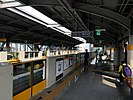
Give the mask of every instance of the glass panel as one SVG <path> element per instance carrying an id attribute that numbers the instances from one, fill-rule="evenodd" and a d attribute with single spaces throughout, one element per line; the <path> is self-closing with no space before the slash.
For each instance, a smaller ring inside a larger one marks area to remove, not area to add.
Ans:
<path id="1" fill-rule="evenodd" d="M 14 52 L 14 59 L 19 59 L 19 53 L 18 52 Z"/>
<path id="2" fill-rule="evenodd" d="M 7 56 L 7 60 L 11 60 L 13 57 L 12 53 L 8 53 Z"/>
<path id="3" fill-rule="evenodd" d="M 27 51 L 31 51 L 31 50 L 27 45 Z"/>
<path id="4" fill-rule="evenodd" d="M 18 51 L 21 51 L 20 43 L 18 43 L 18 49 L 17 47 Z"/>
<path id="5" fill-rule="evenodd" d="M 36 84 L 40 82 L 44 79 L 45 79 L 45 61 L 41 60 L 37 61 L 35 61 L 34 64 L 34 73 L 33 84 Z"/>
<path id="6" fill-rule="evenodd" d="M 31 64 L 30 63 L 26 63 L 24 64 L 18 64 L 13 66 L 13 95 L 15 95 L 19 93 L 20 92 L 21 92 L 26 89 L 30 87 L 29 83 L 30 85 L 30 70 Z"/>
<path id="7" fill-rule="evenodd" d="M 29 52 L 25 52 L 25 58 L 28 58 Z"/>
<path id="8" fill-rule="evenodd" d="M 38 52 L 35 52 L 35 57 L 38 57 Z"/>
<path id="9" fill-rule="evenodd" d="M 31 52 L 30 53 L 30 58 L 33 58 L 33 54 L 35 53 Z"/>
<path id="10" fill-rule="evenodd" d="M 24 51 L 25 49 L 25 45 L 23 44 L 21 44 L 21 51 Z"/>

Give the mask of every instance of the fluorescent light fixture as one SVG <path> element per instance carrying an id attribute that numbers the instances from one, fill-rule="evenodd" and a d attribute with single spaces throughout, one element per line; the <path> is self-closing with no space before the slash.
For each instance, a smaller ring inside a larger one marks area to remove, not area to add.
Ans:
<path id="1" fill-rule="evenodd" d="M 63 27 L 56 27 L 56 28 L 65 32 L 72 32 L 66 28 L 62 26 Z"/>
<path id="2" fill-rule="evenodd" d="M 44 22 L 44 23 L 48 23 L 47 24 L 46 26 L 51 28 L 62 33 L 67 33 L 71 32 L 71 31 L 64 27 L 59 24 L 55 21 L 43 14 L 32 7 L 28 6 L 25 6 L 21 7 L 15 7 L 18 9 L 36 18 Z M 52 28 L 53 27 L 55 28 Z"/>
<path id="3" fill-rule="evenodd" d="M 29 6 L 24 6 L 22 7 L 15 7 L 18 9 L 36 18 L 48 24 L 58 24 L 58 23 L 48 17 L 35 9 L 33 7 Z"/>
<path id="4" fill-rule="evenodd" d="M 52 29 L 64 34 L 64 32 L 60 30 L 55 27 L 49 27 Z"/>
<path id="5" fill-rule="evenodd" d="M 3 2 L 11 2 L 16 0 L 0 0 Z"/>
<path id="6" fill-rule="evenodd" d="M 59 24 L 48 24 L 47 27 L 58 27 L 62 25 Z"/>
<path id="7" fill-rule="evenodd" d="M 71 31 L 68 29 L 62 26 L 55 21 L 43 14 L 32 7 L 30 6 L 20 6 L 22 7 L 10 8 L 6 8 L 9 10 L 20 15 L 29 19 L 36 22 L 41 24 L 47 27 L 49 27 L 54 30 L 69 36 L 71 37 Z"/>
<path id="8" fill-rule="evenodd" d="M 63 33 L 71 37 L 71 32 L 67 32 Z"/>
<path id="9" fill-rule="evenodd" d="M 72 37 L 82 42 L 86 43 L 86 40 L 80 37 Z"/>
<path id="10" fill-rule="evenodd" d="M 57 29 L 57 27 L 49 27 L 52 29 L 64 34 L 71 37 L 71 32 L 65 32 L 61 30 Z M 72 38 L 73 38 L 73 37 L 72 36 Z"/>
<path id="11" fill-rule="evenodd" d="M 6 8 L 19 6 L 24 5 L 21 3 L 16 1 L 14 2 L 7 2 L 1 3 L 1 8 Z"/>
<path id="12" fill-rule="evenodd" d="M 32 20 L 33 21 L 37 22 L 43 25 L 48 26 L 46 24 L 34 18 L 23 13 L 13 8 L 6 8 L 9 10 L 22 16 Z"/>

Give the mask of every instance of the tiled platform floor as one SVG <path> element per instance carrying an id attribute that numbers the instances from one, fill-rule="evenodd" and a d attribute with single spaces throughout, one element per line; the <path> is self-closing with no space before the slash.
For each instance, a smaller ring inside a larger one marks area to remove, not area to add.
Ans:
<path id="1" fill-rule="evenodd" d="M 113 79 L 110 77 L 104 77 L 104 75 L 94 72 L 90 70 L 89 70 L 85 72 L 84 72 L 76 82 L 68 87 L 62 95 L 56 97 L 55 100 L 133 100 L 130 98 L 129 91 L 129 90 L 127 86 L 125 85 L 118 85 L 117 81 Z"/>

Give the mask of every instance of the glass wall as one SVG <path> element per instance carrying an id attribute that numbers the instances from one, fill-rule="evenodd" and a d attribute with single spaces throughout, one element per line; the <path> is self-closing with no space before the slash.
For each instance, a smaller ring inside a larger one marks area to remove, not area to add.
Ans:
<path id="1" fill-rule="evenodd" d="M 19 51 L 33 51 L 30 49 L 33 48 L 33 44 L 24 44 L 24 43 L 10 43 L 10 47 L 12 48 L 10 50 L 11 52 L 19 52 Z M 28 45 L 30 45 L 28 46 Z M 30 47 L 29 47 L 30 46 Z"/>

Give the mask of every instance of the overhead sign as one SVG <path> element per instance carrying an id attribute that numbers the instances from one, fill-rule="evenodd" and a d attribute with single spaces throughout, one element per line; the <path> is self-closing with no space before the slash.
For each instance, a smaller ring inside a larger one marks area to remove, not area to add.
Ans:
<path id="1" fill-rule="evenodd" d="M 95 29 L 95 31 L 106 31 L 106 29 Z"/>
<path id="2" fill-rule="evenodd" d="M 96 35 L 101 35 L 101 31 L 96 31 Z"/>
<path id="3" fill-rule="evenodd" d="M 91 31 L 83 31 L 79 32 L 72 32 L 71 35 L 73 37 L 92 37 L 93 36 L 93 32 Z"/>

